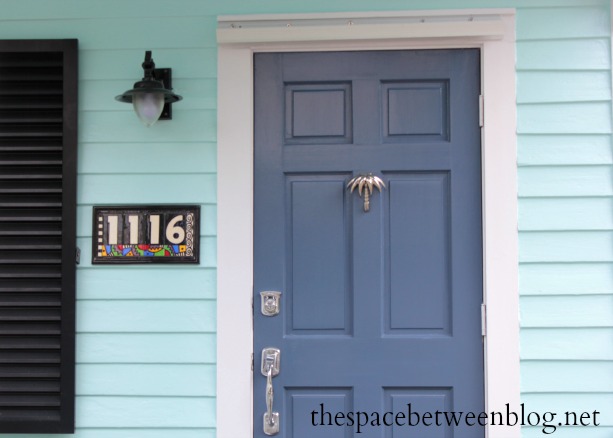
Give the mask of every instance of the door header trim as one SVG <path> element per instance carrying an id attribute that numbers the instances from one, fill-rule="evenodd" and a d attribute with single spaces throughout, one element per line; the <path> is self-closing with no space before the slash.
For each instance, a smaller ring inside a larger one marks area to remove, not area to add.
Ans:
<path id="1" fill-rule="evenodd" d="M 505 24 L 502 16 L 514 15 L 514 10 L 508 9 L 432 11 L 406 11 L 371 13 L 346 13 L 277 15 L 231 16 L 219 16 L 218 21 L 217 38 L 218 44 L 246 44 L 280 42 L 348 41 L 355 40 L 392 40 L 412 38 L 434 38 L 469 37 L 485 39 L 502 39 L 505 35 Z"/>

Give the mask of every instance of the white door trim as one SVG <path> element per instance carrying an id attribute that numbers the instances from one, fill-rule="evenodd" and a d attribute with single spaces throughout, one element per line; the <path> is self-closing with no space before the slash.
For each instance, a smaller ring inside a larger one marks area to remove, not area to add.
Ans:
<path id="1" fill-rule="evenodd" d="M 218 36 L 218 171 L 217 398 L 217 438 L 248 438 L 252 436 L 252 360 L 253 218 L 253 56 L 254 52 L 279 51 L 377 50 L 476 47 L 481 49 L 485 123 L 482 133 L 484 271 L 484 301 L 486 305 L 487 334 L 485 348 L 486 411 L 504 411 L 506 402 L 514 409 L 520 406 L 520 380 L 517 203 L 515 73 L 515 23 L 514 10 L 464 11 L 297 15 L 285 16 L 220 17 Z M 520 436 L 520 427 L 487 427 L 488 438 L 516 438 Z M 443 26 L 437 25 L 442 16 L 448 21 Z M 355 25 L 357 19 L 365 22 Z"/>

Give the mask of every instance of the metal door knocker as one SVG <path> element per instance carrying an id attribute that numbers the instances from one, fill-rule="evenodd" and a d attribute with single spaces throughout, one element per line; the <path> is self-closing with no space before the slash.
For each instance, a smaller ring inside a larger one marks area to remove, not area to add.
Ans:
<path id="1" fill-rule="evenodd" d="M 377 176 L 370 173 L 365 174 L 361 174 L 355 177 L 348 182 L 347 187 L 350 191 L 352 193 L 357 186 L 360 197 L 364 196 L 364 211 L 367 212 L 370 210 L 370 197 L 372 194 L 375 187 L 381 192 L 386 187 L 384 181 Z"/>

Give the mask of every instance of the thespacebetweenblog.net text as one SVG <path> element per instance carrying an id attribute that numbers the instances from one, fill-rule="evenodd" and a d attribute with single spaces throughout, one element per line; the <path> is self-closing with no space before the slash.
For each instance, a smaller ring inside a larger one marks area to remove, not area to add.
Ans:
<path id="1" fill-rule="evenodd" d="M 596 410 L 589 412 L 580 412 L 568 411 L 560 413 L 547 411 L 543 412 L 528 411 L 523 402 L 517 412 L 511 409 L 509 404 L 505 405 L 506 409 L 502 411 L 482 412 L 452 411 L 439 411 L 431 412 L 414 410 L 411 403 L 406 404 L 406 409 L 396 411 L 378 412 L 357 411 L 337 412 L 330 412 L 326 410 L 324 403 L 320 403 L 318 408 L 310 413 L 311 425 L 315 427 L 325 426 L 350 427 L 354 428 L 357 433 L 362 433 L 366 427 L 444 427 L 458 427 L 512 426 L 520 425 L 525 426 L 541 427 L 543 434 L 553 434 L 559 427 L 568 426 L 599 426 L 598 416 L 602 413 Z"/>

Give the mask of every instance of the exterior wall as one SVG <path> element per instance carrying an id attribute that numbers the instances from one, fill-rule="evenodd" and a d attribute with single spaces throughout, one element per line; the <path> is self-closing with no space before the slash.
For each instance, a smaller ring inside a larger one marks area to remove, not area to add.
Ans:
<path id="1" fill-rule="evenodd" d="M 222 2 L 184 0 L 180 2 L 59 0 L 51 3 L 32 0 L 4 0 L 0 25 L 0 38 L 80 38 L 79 188 L 78 243 L 83 255 L 78 271 L 77 404 L 77 438 L 211 438 L 215 436 L 216 113 L 216 16 L 230 14 L 318 12 L 349 10 L 406 10 L 407 0 L 376 1 L 318 0 L 307 2 L 229 0 Z M 522 382 L 522 399 L 531 411 L 602 411 L 599 429 L 561 428 L 554 436 L 604 438 L 613 434 L 613 176 L 609 2 L 605 0 L 463 0 L 462 7 L 517 7 L 517 72 Z M 91 205 L 124 203 L 194 203 L 203 205 L 201 265 L 196 267 L 91 267 Z M 174 119 L 145 129 L 128 106 L 112 99 L 142 76 L 141 64 L 145 50 L 151 50 L 158 67 L 173 67 L 175 89 L 185 100 L 174 106 Z M 459 8 L 456 0 L 414 0 L 409 6 L 414 9 Z M 523 431 L 524 437 L 543 436 L 540 427 Z"/>
<path id="2" fill-rule="evenodd" d="M 602 411 L 602 426 L 593 430 L 582 428 L 559 429 L 554 435 L 560 437 L 613 437 L 613 264 L 613 184 L 611 138 L 611 98 L 609 16 L 605 7 L 521 9 L 517 17 L 517 70 L 520 260 L 521 356 L 522 401 L 532 409 L 543 411 Z M 542 436 L 541 429 L 523 431 L 525 437 Z"/>
<path id="3" fill-rule="evenodd" d="M 78 246 L 83 250 L 77 277 L 77 363 L 76 438 L 210 438 L 215 436 L 215 326 L 216 142 L 216 66 L 215 17 L 201 7 L 195 12 L 186 2 L 186 10 L 170 7 L 171 2 L 128 2 L 43 1 L 12 1 L 3 4 L 0 38 L 50 38 L 77 37 L 80 43 L 80 100 L 78 206 Z M 125 203 L 192 203 L 202 205 L 201 264 L 196 266 L 91 266 L 92 205 Z M 128 105 L 113 100 L 143 76 L 141 65 L 146 49 L 151 49 L 158 67 L 173 67 L 175 90 L 186 98 L 173 108 L 174 120 L 159 123 L 150 128 L 143 126 Z"/>

